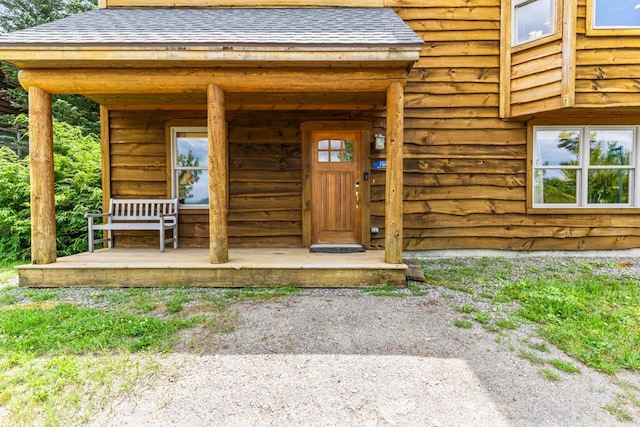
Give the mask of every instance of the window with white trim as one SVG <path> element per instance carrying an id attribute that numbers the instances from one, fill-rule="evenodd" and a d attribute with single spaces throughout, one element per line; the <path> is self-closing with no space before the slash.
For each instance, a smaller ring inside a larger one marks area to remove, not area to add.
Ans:
<path id="1" fill-rule="evenodd" d="M 617 29 L 640 28 L 640 0 L 593 0 L 592 28 L 597 29 Z"/>
<path id="2" fill-rule="evenodd" d="M 638 175 L 636 171 L 640 130 L 640 126 L 534 126 L 533 131 L 533 207 L 550 208 L 584 208 L 597 207 L 612 208 L 639 207 L 638 187 Z"/>
<path id="3" fill-rule="evenodd" d="M 512 30 L 513 36 L 512 45 L 518 45 L 545 37 L 555 33 L 556 7 L 556 0 L 513 0 L 512 5 L 512 18 L 513 26 Z"/>
<path id="4" fill-rule="evenodd" d="M 178 197 L 181 207 L 209 208 L 208 163 L 208 139 L 207 128 L 197 127 L 175 127 L 171 129 L 172 151 L 172 185 L 173 197 Z"/>

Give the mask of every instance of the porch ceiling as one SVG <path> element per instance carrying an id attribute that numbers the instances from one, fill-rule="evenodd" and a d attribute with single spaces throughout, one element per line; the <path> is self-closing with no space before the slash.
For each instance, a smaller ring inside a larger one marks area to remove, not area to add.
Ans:
<path id="1" fill-rule="evenodd" d="M 383 110 L 385 105 L 385 93 L 381 92 L 376 93 L 363 92 L 360 93 L 228 93 L 226 97 L 226 110 L 233 111 L 243 110 L 247 111 L 304 110 L 314 111 L 351 110 L 369 111 L 374 110 Z M 108 108 L 124 110 L 131 109 L 135 110 L 144 109 L 179 109 L 202 110 L 206 109 L 207 98 L 205 93 L 187 94 L 157 94 L 153 95 L 134 93 L 128 94 L 86 94 L 85 96 Z"/>

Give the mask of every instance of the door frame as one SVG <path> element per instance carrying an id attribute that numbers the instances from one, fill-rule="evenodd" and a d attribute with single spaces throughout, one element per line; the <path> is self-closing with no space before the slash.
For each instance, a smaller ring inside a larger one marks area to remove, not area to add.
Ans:
<path id="1" fill-rule="evenodd" d="M 362 197 L 360 213 L 360 232 L 361 244 L 365 245 L 370 243 L 371 237 L 370 220 L 371 216 L 370 197 L 370 180 L 364 180 L 364 174 L 368 173 L 371 177 L 370 165 L 371 123 L 363 121 L 310 121 L 301 124 L 302 138 L 302 240 L 304 248 L 312 245 L 312 229 L 311 158 L 311 136 L 314 131 L 352 131 L 361 133 L 361 141 L 359 155 L 360 155 L 362 176 L 360 178 Z"/>

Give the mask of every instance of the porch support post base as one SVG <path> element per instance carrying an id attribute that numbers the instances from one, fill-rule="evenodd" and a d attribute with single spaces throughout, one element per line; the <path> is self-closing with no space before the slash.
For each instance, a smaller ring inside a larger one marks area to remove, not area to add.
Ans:
<path id="1" fill-rule="evenodd" d="M 31 211 L 31 256 L 33 264 L 47 264 L 56 262 L 56 234 L 55 211 L 53 135 L 52 114 L 52 95 L 38 87 L 31 86 L 29 90 L 29 123 L 30 141 L 29 146 L 31 195 L 30 193 Z"/>
<path id="2" fill-rule="evenodd" d="M 385 200 L 385 262 L 396 264 L 402 263 L 403 237 L 403 141 L 404 119 L 404 90 L 401 82 L 394 82 L 387 88 L 386 135 L 386 165 Z"/>
<path id="3" fill-rule="evenodd" d="M 209 144 L 208 148 L 209 184 L 209 208 L 210 262 L 214 264 L 227 263 L 229 259 L 228 252 L 228 145 L 225 118 L 225 93 L 218 85 L 209 85 L 207 90 L 208 108 L 208 138 Z"/>

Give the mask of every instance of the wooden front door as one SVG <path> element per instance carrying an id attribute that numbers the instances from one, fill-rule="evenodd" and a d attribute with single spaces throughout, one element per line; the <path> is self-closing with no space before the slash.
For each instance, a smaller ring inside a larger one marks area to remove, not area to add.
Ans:
<path id="1" fill-rule="evenodd" d="M 355 131 L 320 131 L 311 133 L 311 221 L 312 243 L 361 243 L 361 217 L 363 198 L 362 168 L 361 147 L 361 132 Z"/>

